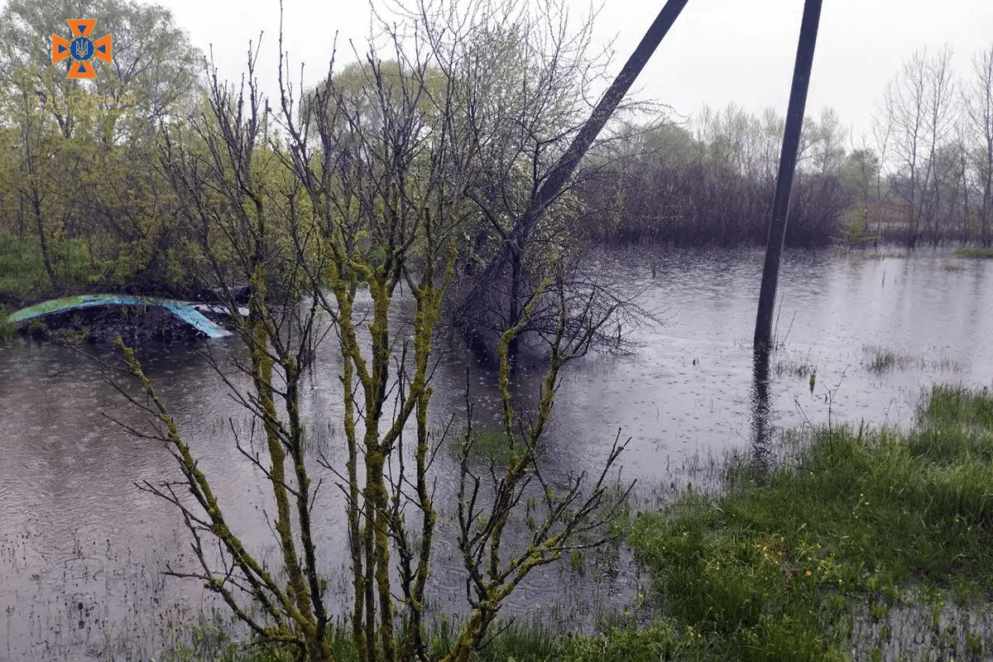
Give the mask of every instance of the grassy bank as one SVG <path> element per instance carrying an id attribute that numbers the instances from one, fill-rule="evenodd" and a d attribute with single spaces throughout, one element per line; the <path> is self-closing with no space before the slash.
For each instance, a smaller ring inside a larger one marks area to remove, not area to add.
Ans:
<path id="1" fill-rule="evenodd" d="M 916 428 L 906 436 L 892 432 L 818 431 L 809 446 L 798 449 L 789 466 L 770 471 L 756 486 L 754 471 L 742 464 L 732 468 L 727 492 L 718 497 L 688 493 L 661 513 L 640 517 L 630 539 L 647 570 L 675 631 L 695 634 L 692 657 L 704 659 L 927 659 L 985 659 L 993 650 L 990 603 L 993 574 L 993 402 L 992 394 L 937 386 L 925 399 Z"/>

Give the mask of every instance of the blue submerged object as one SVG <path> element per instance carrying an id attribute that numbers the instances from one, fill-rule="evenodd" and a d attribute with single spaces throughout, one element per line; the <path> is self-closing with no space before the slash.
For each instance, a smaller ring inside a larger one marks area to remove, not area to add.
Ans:
<path id="1" fill-rule="evenodd" d="M 150 297 L 104 294 L 95 295 L 79 295 L 43 302 L 20 310 L 8 316 L 8 323 L 20 323 L 48 315 L 86 308 L 104 306 L 136 306 L 140 307 L 159 306 L 166 309 L 176 317 L 190 325 L 210 338 L 218 338 L 230 335 L 230 333 L 207 318 L 197 309 L 198 304 L 183 301 Z"/>

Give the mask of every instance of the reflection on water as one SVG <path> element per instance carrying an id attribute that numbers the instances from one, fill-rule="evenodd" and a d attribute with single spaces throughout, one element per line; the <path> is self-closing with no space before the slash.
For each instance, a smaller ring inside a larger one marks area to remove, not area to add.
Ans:
<path id="1" fill-rule="evenodd" d="M 762 347 L 753 349 L 753 359 L 752 410 L 752 435 L 751 439 L 753 447 L 754 461 L 759 466 L 765 467 L 769 460 L 771 443 L 769 425 L 770 406 L 769 393 L 769 379 L 771 355 L 769 348 Z"/>
<path id="2" fill-rule="evenodd" d="M 660 311 L 666 325 L 635 330 L 636 347 L 630 354 L 590 356 L 565 368 L 543 461 L 550 475 L 597 471 L 619 429 L 632 439 L 622 460 L 624 479 L 637 478 L 647 494 L 656 484 L 682 481 L 681 468 L 770 437 L 769 431 L 810 422 L 864 421 L 871 426 L 906 424 L 913 417 L 921 387 L 938 380 L 988 386 L 993 378 L 993 347 L 985 338 L 993 323 L 992 263 L 925 254 L 911 259 L 787 252 L 780 273 L 777 349 L 764 367 L 755 364 L 751 346 L 762 261 L 762 252 L 669 251 L 658 261 L 648 249 L 603 251 L 593 267 L 632 292 L 639 292 L 642 307 Z M 0 610 L 0 659 L 106 659 L 125 635 L 164 627 L 180 608 L 194 611 L 207 606 L 197 585 L 161 576 L 167 562 L 177 569 L 190 561 L 179 514 L 134 485 L 177 475 L 170 455 L 157 442 L 135 438 L 110 421 L 110 417 L 138 427 L 146 422 L 108 383 L 100 363 L 57 345 L 18 340 L 0 347 Z M 260 477 L 234 447 L 231 426 L 243 436 L 251 430 L 247 418 L 205 358 L 186 347 L 147 347 L 143 360 L 208 475 L 216 476 L 216 490 L 245 541 L 256 548 L 275 546 L 264 515 L 267 502 Z M 564 568 L 542 568 L 523 586 L 507 614 L 539 609 L 611 608 L 629 599 L 637 578 L 619 562 L 606 571 L 590 568 L 584 581 L 563 581 Z M 337 377 L 341 365 L 334 346 L 322 346 L 301 407 L 311 432 L 334 461 L 341 408 Z M 466 356 L 459 348 L 448 348 L 435 374 L 434 427 L 465 408 Z M 314 527 L 326 544 L 322 561 L 329 576 L 338 577 L 345 541 L 339 493 L 334 488 L 323 489 Z M 436 556 L 447 570 L 434 574 L 433 604 L 455 606 L 465 600 L 450 525 L 440 525 Z M 469 366 L 468 391 L 474 406 L 474 427 L 499 421 L 499 401 L 491 373 Z M 443 447 L 436 462 L 439 504 L 455 489 L 443 480 L 456 467 Z M 234 338 L 210 343 L 213 356 L 224 366 L 240 351 Z M 514 387 L 521 398 L 537 396 L 537 376 L 522 370 Z M 769 404 L 754 418 L 754 398 Z M 97 357 L 113 362 L 112 351 Z"/>

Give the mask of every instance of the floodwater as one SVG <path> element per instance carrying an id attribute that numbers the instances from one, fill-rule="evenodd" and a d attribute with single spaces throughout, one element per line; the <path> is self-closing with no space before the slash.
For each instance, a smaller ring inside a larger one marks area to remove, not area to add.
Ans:
<path id="1" fill-rule="evenodd" d="M 149 419 L 108 382 L 111 377 L 135 394 L 126 377 L 113 371 L 115 353 L 18 339 L 0 347 L 0 658 L 11 660 L 101 660 L 155 655 L 194 614 L 211 607 L 197 581 L 164 576 L 162 571 L 192 569 L 190 547 L 179 514 L 164 501 L 137 488 L 144 480 L 156 485 L 178 477 L 178 469 L 160 442 L 133 436 L 114 421 L 145 430 Z M 565 367 L 543 462 L 552 478 L 599 470 L 617 433 L 631 440 L 621 460 L 621 480 L 638 479 L 641 507 L 653 507 L 658 486 L 691 481 L 693 468 L 719 461 L 728 450 L 747 450 L 751 443 L 752 337 L 763 255 L 759 252 L 615 250 L 600 252 L 594 270 L 617 283 L 664 322 L 631 329 L 629 352 L 591 355 Z M 787 251 L 781 271 L 776 351 L 771 359 L 770 420 L 774 430 L 826 422 L 904 426 L 912 422 L 922 388 L 937 381 L 984 387 L 993 384 L 993 261 L 956 259 L 945 253 L 898 256 Z M 205 357 L 188 347 L 148 345 L 139 354 L 214 486 L 235 529 L 253 549 L 273 549 L 261 477 L 235 446 L 235 433 L 244 441 L 252 434 L 248 417 Z M 595 611 L 622 607 L 636 596 L 638 576 L 622 555 L 605 569 L 588 564 L 580 577 L 562 581 L 570 565 L 540 567 L 514 597 L 507 614 L 557 613 L 589 622 Z M 447 349 L 434 376 L 434 426 L 442 426 L 445 412 L 464 412 L 467 388 L 474 405 L 474 427 L 492 425 L 499 411 L 492 375 L 467 365 L 463 351 Z M 319 349 L 302 407 L 317 448 L 339 462 L 336 432 L 341 409 L 337 378 L 341 362 L 330 345 Z M 316 528 L 325 545 L 321 561 L 339 597 L 347 592 L 340 565 L 345 535 L 335 477 L 328 473 L 318 501 Z M 435 573 L 430 597 L 441 610 L 464 604 L 464 584 L 457 570 L 450 519 L 442 516 L 435 552 L 443 570 Z M 229 364 L 241 354 L 236 339 L 214 340 L 205 346 L 238 386 L 245 383 Z M 439 504 L 454 492 L 451 454 L 443 444 L 436 461 Z M 519 398 L 536 397 L 539 377 L 524 372 L 515 388 Z"/>

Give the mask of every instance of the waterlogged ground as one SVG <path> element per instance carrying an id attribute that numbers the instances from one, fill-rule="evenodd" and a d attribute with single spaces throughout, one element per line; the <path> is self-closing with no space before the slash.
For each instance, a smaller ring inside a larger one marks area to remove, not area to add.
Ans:
<path id="1" fill-rule="evenodd" d="M 19 340 L 0 346 L 0 602 L 0 658 L 14 660 L 104 660 L 129 648 L 142 660 L 162 648 L 191 614 L 211 607 L 196 584 L 161 575 L 167 565 L 181 569 L 190 559 L 178 514 L 134 485 L 176 476 L 170 457 L 157 442 L 133 438 L 109 419 L 142 425 L 142 418 L 107 381 L 108 368 L 78 352 L 53 344 Z M 593 269 L 638 296 L 639 305 L 657 312 L 665 324 L 631 329 L 632 352 L 589 357 L 566 368 L 544 462 L 552 476 L 599 469 L 618 431 L 632 439 L 623 459 L 622 479 L 638 479 L 638 507 L 653 508 L 671 495 L 670 485 L 713 481 L 725 451 L 750 447 L 751 340 L 763 253 L 635 250 L 602 252 Z M 777 333 L 780 348 L 773 357 L 772 420 L 779 429 L 830 421 L 905 426 L 913 420 L 922 386 L 938 381 L 985 387 L 993 383 L 993 347 L 985 340 L 993 323 L 993 262 L 925 253 L 910 258 L 873 253 L 788 252 L 782 268 Z M 217 489 L 241 535 L 254 546 L 273 547 L 259 477 L 234 447 L 231 426 L 244 438 L 249 431 L 245 416 L 204 358 L 185 347 L 148 345 L 143 360 L 209 474 L 217 477 Z M 588 623 L 600 612 L 618 609 L 637 599 L 638 577 L 623 551 L 597 563 L 586 558 L 581 576 L 571 576 L 570 563 L 537 571 L 506 613 L 553 613 L 567 622 Z M 340 416 L 335 350 L 322 347 L 304 405 L 317 447 L 336 458 L 336 422 Z M 327 544 L 322 563 L 345 593 L 339 562 L 345 538 L 337 494 L 330 477 L 316 526 Z M 455 563 L 451 518 L 442 518 L 437 557 L 453 571 L 436 572 L 431 600 L 440 608 L 458 608 L 465 591 Z M 447 351 L 436 374 L 435 412 L 463 410 L 467 360 L 460 350 Z M 493 422 L 498 412 L 492 376 L 471 368 L 468 381 L 478 427 Z M 454 465 L 444 448 L 437 461 L 440 501 L 455 488 L 443 481 Z M 234 338 L 210 343 L 210 352 L 223 364 L 239 353 Z M 537 393 L 536 378 L 525 374 L 515 388 L 521 396 Z"/>

